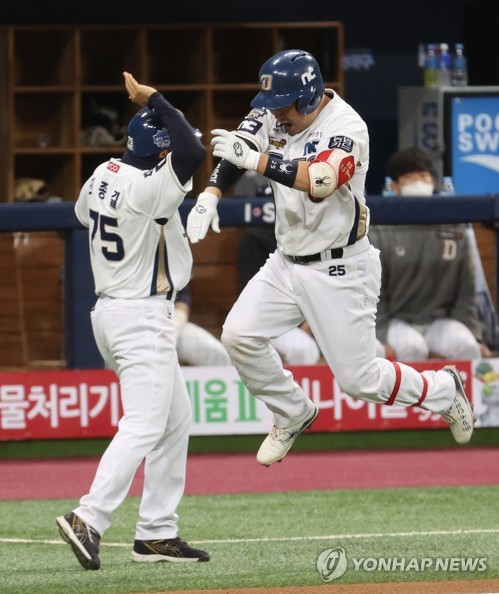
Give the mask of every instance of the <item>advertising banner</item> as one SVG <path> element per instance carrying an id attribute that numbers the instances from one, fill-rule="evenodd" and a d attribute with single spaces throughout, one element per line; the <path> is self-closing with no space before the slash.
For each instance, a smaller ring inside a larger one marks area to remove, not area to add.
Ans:
<path id="1" fill-rule="evenodd" d="M 119 383 L 113 372 L 106 370 L 69 370 L 49 372 L 16 372 L 0 373 L 0 441 L 19 440 L 83 438 L 105 438 L 114 436 L 122 411 L 120 401 Z M 234 368 L 229 367 L 184 367 L 183 372 L 190 396 L 193 416 L 191 435 L 222 435 L 267 434 L 272 426 L 272 415 L 261 401 L 255 398 L 247 391 Z M 417 408 L 379 405 L 351 398 L 340 389 L 326 365 L 289 367 L 297 382 L 321 410 L 311 432 L 426 429 L 446 426 L 439 415 Z M 499 358 L 474 361 L 460 361 L 455 363 L 465 379 L 468 397 L 474 404 L 479 426 L 499 426 Z M 436 370 L 448 363 L 442 360 L 410 364 L 417 370 Z"/>
<path id="2" fill-rule="evenodd" d="M 457 194 L 471 194 L 494 193 L 499 192 L 499 96 L 461 96 L 451 98 L 451 153 L 452 175 L 455 189 Z"/>

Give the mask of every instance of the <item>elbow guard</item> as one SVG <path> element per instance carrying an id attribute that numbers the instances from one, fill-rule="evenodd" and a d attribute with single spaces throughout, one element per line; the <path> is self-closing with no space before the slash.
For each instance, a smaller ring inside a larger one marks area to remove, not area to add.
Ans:
<path id="1" fill-rule="evenodd" d="M 351 179 L 355 171 L 355 164 L 353 155 L 348 155 L 343 151 L 336 149 L 321 152 L 314 161 L 310 163 L 308 170 L 310 191 L 309 192 L 309 198 L 314 202 L 321 202 L 330 195 L 338 188 Z"/>

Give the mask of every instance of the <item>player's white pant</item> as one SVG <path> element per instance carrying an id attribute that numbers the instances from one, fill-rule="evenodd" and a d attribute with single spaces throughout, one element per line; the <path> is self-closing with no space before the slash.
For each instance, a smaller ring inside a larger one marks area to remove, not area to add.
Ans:
<path id="1" fill-rule="evenodd" d="M 81 498 L 80 506 L 73 511 L 101 534 L 110 526 L 112 514 L 126 497 L 136 470 L 145 458 L 145 477 L 140 509 L 140 519 L 136 528 L 136 538 L 143 540 L 174 538 L 177 534 L 177 517 L 176 510 L 184 491 L 187 451 L 191 412 L 189 397 L 176 354 L 172 316 L 173 304 L 162 297 L 145 299 L 130 300 L 118 299 L 99 299 L 92 313 L 92 323 L 96 342 L 103 357 L 116 372 L 120 380 L 121 398 L 124 411 L 117 433 L 102 457 L 89 493 Z"/>
<path id="2" fill-rule="evenodd" d="M 345 249 L 343 258 L 302 265 L 294 263 L 277 251 L 270 256 L 266 263 L 245 288 L 229 313 L 224 325 L 222 339 L 242 380 L 253 395 L 263 400 L 273 413 L 276 426 L 285 427 L 308 416 L 310 412 L 310 401 L 294 381 L 291 373 L 285 370 L 270 340 L 307 320 L 320 349 L 341 388 L 350 396 L 371 402 L 407 406 L 419 404 L 431 411 L 441 413 L 449 408 L 455 393 L 455 384 L 450 374 L 442 371 L 420 373 L 408 366 L 376 357 L 375 316 L 381 281 L 381 268 L 378 250 L 365 238 Z"/>
<path id="3" fill-rule="evenodd" d="M 189 322 L 180 327 L 177 340 L 177 347 L 178 357 L 181 362 L 187 365 L 212 366 L 217 366 L 232 365 L 226 350 L 220 341 L 209 332 L 201 327 Z"/>
<path id="4" fill-rule="evenodd" d="M 317 363 L 320 357 L 320 351 L 314 338 L 307 332 L 301 328 L 297 327 L 276 338 L 272 339 L 271 343 L 277 351 L 283 360 L 285 364 L 292 365 L 312 365 Z"/>
<path id="5" fill-rule="evenodd" d="M 471 331 L 462 323 L 457 320 L 444 318 L 422 326 L 415 326 L 397 318 L 389 321 L 387 336 L 387 342 L 393 349 L 398 359 L 404 361 L 419 361 L 427 359 L 432 353 L 451 360 L 468 359 L 475 359 L 480 358 L 480 346 Z"/>

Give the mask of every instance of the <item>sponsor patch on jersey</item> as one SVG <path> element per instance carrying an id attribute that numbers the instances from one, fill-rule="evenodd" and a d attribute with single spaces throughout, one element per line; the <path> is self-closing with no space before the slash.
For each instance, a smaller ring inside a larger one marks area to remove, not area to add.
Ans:
<path id="1" fill-rule="evenodd" d="M 250 134 L 255 135 L 257 134 L 258 130 L 262 127 L 263 123 L 254 119 L 246 118 L 241 123 L 238 127 L 236 131 L 243 131 Z"/>
<path id="2" fill-rule="evenodd" d="M 269 139 L 269 145 L 275 147 L 279 149 L 283 149 L 286 146 L 287 142 L 285 138 L 278 139 L 271 137 Z"/>
<path id="3" fill-rule="evenodd" d="M 334 136 L 329 140 L 328 148 L 332 149 L 337 148 L 342 150 L 346 152 L 352 152 L 353 146 L 353 141 L 351 138 L 343 136 Z"/>
<path id="4" fill-rule="evenodd" d="M 110 161 L 107 165 L 107 169 L 113 172 L 114 173 L 118 173 L 118 172 L 120 169 L 120 165 L 119 165 L 116 163 Z"/>

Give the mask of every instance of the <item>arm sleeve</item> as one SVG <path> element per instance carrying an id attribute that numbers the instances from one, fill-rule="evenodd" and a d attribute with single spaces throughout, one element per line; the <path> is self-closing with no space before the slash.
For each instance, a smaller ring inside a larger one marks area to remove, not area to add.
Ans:
<path id="1" fill-rule="evenodd" d="M 184 186 L 203 162 L 206 154 L 205 150 L 199 139 L 195 134 L 194 130 L 183 115 L 166 100 L 161 93 L 157 92 L 151 95 L 148 102 L 149 108 L 153 109 L 169 132 L 171 139 L 171 159 L 172 167 L 180 183 Z"/>

